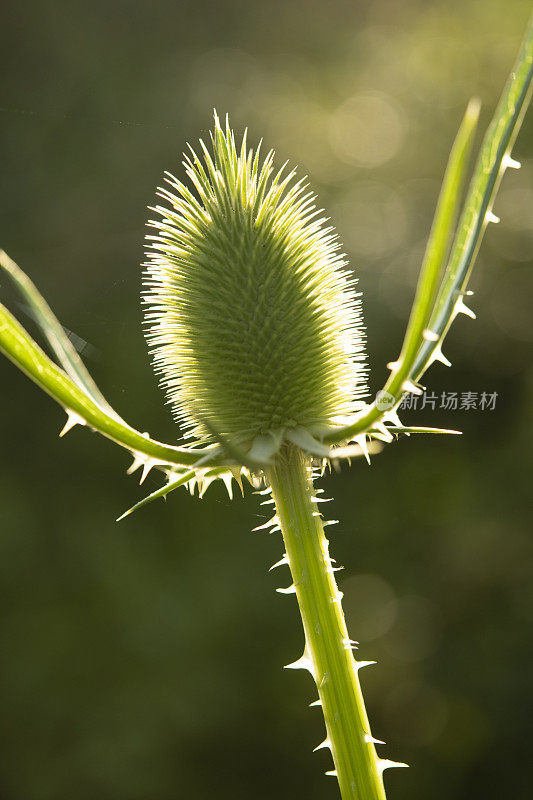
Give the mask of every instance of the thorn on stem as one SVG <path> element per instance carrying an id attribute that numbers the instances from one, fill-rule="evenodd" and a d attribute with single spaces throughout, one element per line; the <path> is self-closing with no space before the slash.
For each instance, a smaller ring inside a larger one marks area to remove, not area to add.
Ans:
<path id="1" fill-rule="evenodd" d="M 379 773 L 382 774 L 386 769 L 399 767 L 406 768 L 410 765 L 402 762 L 397 762 L 387 759 L 378 759 L 377 768 Z"/>
<path id="2" fill-rule="evenodd" d="M 357 671 L 367 666 L 376 664 L 377 662 L 372 660 L 370 661 L 354 661 L 354 665 Z"/>
<path id="3" fill-rule="evenodd" d="M 314 748 L 312 752 L 316 752 L 319 750 L 323 749 L 328 748 L 331 750 L 331 743 L 328 738 L 326 738 L 318 745 Z"/>
<path id="4" fill-rule="evenodd" d="M 254 528 L 252 531 L 253 532 L 261 530 L 264 530 L 269 528 L 278 526 L 279 522 L 277 515 L 273 517 L 265 523 Z"/>
<path id="5" fill-rule="evenodd" d="M 278 567 L 289 564 L 289 560 L 287 554 L 284 554 L 284 555 L 280 560 L 275 563 L 269 568 L 269 572 Z"/>
<path id="6" fill-rule="evenodd" d="M 67 415 L 67 420 L 65 424 L 59 434 L 60 439 L 69 432 L 74 426 L 78 424 L 85 427 L 86 423 L 85 420 L 78 414 L 72 411 L 67 409 L 66 411 Z"/>
<path id="7" fill-rule="evenodd" d="M 276 592 L 283 594 L 296 594 L 296 588 L 294 584 L 290 584 L 292 585 L 286 588 L 278 588 L 277 587 Z"/>
<path id="8" fill-rule="evenodd" d="M 477 319 L 475 313 L 468 307 L 466 305 L 461 296 L 457 301 L 454 310 L 454 319 L 460 312 L 468 316 L 473 319 Z"/>
<path id="9" fill-rule="evenodd" d="M 509 168 L 514 169 L 518 169 L 521 167 L 521 163 L 510 156 L 510 155 L 506 154 L 502 161 L 502 166 L 504 169 Z"/>
<path id="10" fill-rule="evenodd" d="M 151 470 L 158 463 L 155 459 L 149 458 L 144 460 L 142 472 L 141 477 L 139 482 L 140 486 L 144 481 Z"/>
<path id="11" fill-rule="evenodd" d="M 343 645 L 345 650 L 354 650 L 358 649 L 359 642 L 352 640 L 349 638 L 344 638 L 343 641 Z"/>
<path id="12" fill-rule="evenodd" d="M 402 384 L 401 388 L 403 392 L 408 392 L 415 395 L 422 395 L 423 392 L 422 389 L 413 382 L 409 380 L 405 380 Z"/>
<path id="13" fill-rule="evenodd" d="M 385 742 L 381 740 L 377 739 L 370 734 L 366 733 L 364 736 L 364 739 L 366 743 L 377 744 L 385 744 Z"/>
<path id="14" fill-rule="evenodd" d="M 443 364 L 448 367 L 451 367 L 451 362 L 442 352 L 441 346 L 437 345 L 434 350 L 432 354 L 430 363 L 437 361 L 441 362 Z"/>
<path id="15" fill-rule="evenodd" d="M 283 667 L 285 669 L 290 669 L 297 670 L 299 669 L 308 671 L 316 681 L 314 667 L 311 659 L 305 650 L 301 658 L 294 662 Z"/>
<path id="16" fill-rule="evenodd" d="M 129 475 L 133 473 L 143 465 L 145 460 L 145 457 L 134 451 L 132 451 L 133 461 L 130 467 L 125 471 Z"/>

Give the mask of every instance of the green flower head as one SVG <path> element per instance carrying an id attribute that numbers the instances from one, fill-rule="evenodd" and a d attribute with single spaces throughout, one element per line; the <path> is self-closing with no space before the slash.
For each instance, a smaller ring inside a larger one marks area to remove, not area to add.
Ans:
<path id="1" fill-rule="evenodd" d="M 212 439 L 213 430 L 242 445 L 259 436 L 273 433 L 278 439 L 293 428 L 304 428 L 314 436 L 358 409 L 366 392 L 361 304 L 332 226 L 328 226 L 304 180 L 295 181 L 295 172 L 274 171 L 272 150 L 264 159 L 246 146 L 246 131 L 238 150 L 228 120 L 223 131 L 216 113 L 211 153 L 201 140 L 201 158 L 192 150 L 184 163 L 190 187 L 167 173 L 168 187 L 157 192 L 169 205 L 155 208 L 162 219 L 150 223 L 158 232 L 150 238 L 145 276 L 147 336 L 155 367 L 177 420 L 183 424 L 188 434 L 205 443 Z"/>

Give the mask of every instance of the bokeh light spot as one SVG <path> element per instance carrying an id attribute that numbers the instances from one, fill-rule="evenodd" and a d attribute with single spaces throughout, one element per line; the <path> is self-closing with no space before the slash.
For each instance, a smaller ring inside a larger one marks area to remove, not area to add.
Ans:
<path id="1" fill-rule="evenodd" d="M 384 640 L 384 645 L 387 651 L 399 661 L 406 663 L 413 663 L 424 659 L 434 652 L 437 646 L 439 637 L 439 630 L 435 619 L 431 602 L 425 598 L 417 596 L 406 596 L 399 599 L 396 618 L 393 625 Z"/>
<path id="2" fill-rule="evenodd" d="M 382 257 L 399 248 L 405 240 L 408 229 L 408 214 L 405 197 L 386 184 L 375 182 L 358 182 L 351 190 L 345 193 L 333 207 L 332 216 L 340 231 L 342 240 L 350 250 L 350 254 L 365 259 Z"/>
<path id="3" fill-rule="evenodd" d="M 369 574 L 359 574 L 349 578 L 341 584 L 344 595 L 343 603 L 348 626 L 358 641 L 371 641 L 384 635 L 392 625 L 396 616 L 397 602 L 394 590 L 387 581 L 377 575 Z"/>
<path id="4" fill-rule="evenodd" d="M 339 159 L 350 165 L 366 168 L 374 168 L 387 162 L 398 153 L 404 142 L 407 130 L 407 125 L 402 109 L 388 94 L 376 92 L 362 92 L 352 96 L 336 109 L 331 117 L 329 125 L 329 139 L 331 147 Z"/>

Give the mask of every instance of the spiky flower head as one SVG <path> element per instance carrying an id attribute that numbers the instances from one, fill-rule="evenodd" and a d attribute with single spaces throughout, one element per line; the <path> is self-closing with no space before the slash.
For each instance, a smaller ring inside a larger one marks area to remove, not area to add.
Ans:
<path id="1" fill-rule="evenodd" d="M 151 237 L 144 279 L 148 339 L 154 363 L 177 420 L 200 442 L 211 441 L 214 430 L 238 444 L 251 443 L 256 436 L 272 433 L 279 438 L 292 429 L 305 429 L 314 436 L 357 408 L 366 389 L 360 303 L 334 231 L 326 222 L 304 180 L 295 181 L 295 172 L 274 171 L 272 150 L 261 162 L 259 150 L 247 150 L 245 131 L 239 150 L 227 119 L 224 131 L 215 112 L 215 126 L 211 136 L 212 154 L 201 140 L 201 159 L 193 150 L 183 158 L 190 187 L 166 173 L 168 187 L 157 192 L 170 206 L 155 208 L 162 219 L 150 223 L 158 232 Z"/>

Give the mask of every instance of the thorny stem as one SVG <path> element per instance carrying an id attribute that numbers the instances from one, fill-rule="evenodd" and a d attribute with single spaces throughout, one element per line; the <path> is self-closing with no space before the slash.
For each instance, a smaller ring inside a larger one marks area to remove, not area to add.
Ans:
<path id="1" fill-rule="evenodd" d="M 450 157 L 425 260 L 425 267 L 429 268 L 428 276 L 422 269 L 416 298 L 400 357 L 392 366 L 392 372 L 383 389 L 394 398 L 394 406 L 399 403 L 407 386 L 414 381 L 418 381 L 440 352 L 443 339 L 459 310 L 472 315 L 462 302 L 487 223 L 499 221 L 492 213 L 492 207 L 503 174 L 509 166 L 519 167 L 510 154 L 521 125 L 533 91 L 533 15 L 529 22 L 521 48 L 484 139 L 471 182 L 447 268 L 434 304 L 434 279 L 438 271 L 433 269 L 445 254 L 446 229 L 454 216 L 447 207 L 451 200 L 455 204 L 459 198 L 453 186 L 457 181 L 456 169 L 467 162 L 465 156 L 470 148 L 477 113 L 475 104 L 469 106 Z M 374 402 L 359 417 L 353 424 L 334 430 L 323 438 L 326 443 L 339 442 L 364 433 L 385 415 Z M 430 339 L 419 336 L 429 320 Z"/>
<path id="2" fill-rule="evenodd" d="M 41 388 L 65 408 L 68 414 L 77 415 L 80 424 L 85 424 L 134 453 L 139 453 L 152 460 L 154 464 L 175 465 L 194 465 L 205 455 L 206 451 L 177 447 L 156 441 L 130 427 L 114 414 L 107 413 L 59 367 L 53 363 L 6 308 L 0 302 L 0 350 Z M 210 458 L 210 465 L 219 466 L 220 459 Z"/>
<path id="3" fill-rule="evenodd" d="M 377 757 L 374 745 L 370 738 L 370 729 L 358 677 L 358 669 L 365 664 L 354 659 L 341 604 L 341 595 L 337 587 L 328 550 L 328 544 L 313 492 L 311 459 L 299 449 L 291 445 L 282 449 L 267 475 L 272 491 L 304 628 L 306 645 L 301 661 L 289 666 L 307 668 L 315 679 L 325 719 L 327 735 L 343 800 L 385 800 L 381 767 L 386 764 Z"/>

